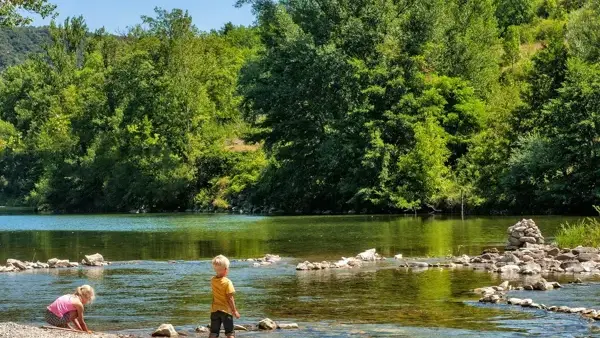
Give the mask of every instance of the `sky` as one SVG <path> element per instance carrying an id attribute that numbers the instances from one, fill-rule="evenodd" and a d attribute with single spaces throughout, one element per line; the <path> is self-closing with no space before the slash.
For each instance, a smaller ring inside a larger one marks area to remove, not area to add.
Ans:
<path id="1" fill-rule="evenodd" d="M 140 16 L 144 15 L 153 16 L 155 7 L 160 7 L 169 10 L 176 8 L 188 10 L 197 28 L 204 31 L 221 28 L 225 23 L 230 22 L 236 25 L 250 25 L 255 21 L 249 6 L 238 8 L 234 7 L 235 0 L 48 0 L 57 6 L 58 17 L 55 19 L 61 24 L 65 18 L 82 15 L 91 31 L 103 27 L 112 33 L 119 33 L 126 32 L 127 28 L 141 22 Z M 32 26 L 41 26 L 50 24 L 50 19 L 44 19 L 35 15 L 28 15 L 34 19 Z"/>

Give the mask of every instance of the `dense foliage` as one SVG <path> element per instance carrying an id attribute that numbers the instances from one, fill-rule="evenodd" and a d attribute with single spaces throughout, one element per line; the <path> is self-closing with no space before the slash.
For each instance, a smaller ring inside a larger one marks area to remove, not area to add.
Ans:
<path id="1" fill-rule="evenodd" d="M 20 27 L 16 28 L 0 28 L 0 71 L 10 66 L 21 64 L 26 61 L 30 54 L 35 54 L 43 52 L 43 45 L 50 43 L 50 37 L 49 30 L 45 27 Z"/>
<path id="2" fill-rule="evenodd" d="M 64 211 L 107 211 L 146 208 L 152 210 L 200 209 L 205 210 L 280 210 L 286 212 L 380 212 L 457 211 L 461 205 L 474 212 L 589 213 L 600 198 L 600 8 L 595 1 L 549 0 L 323 0 L 239 0 L 238 5 L 252 5 L 257 18 L 256 28 L 227 25 L 219 31 L 197 32 L 186 12 L 158 10 L 123 37 L 88 31 L 82 18 L 71 18 L 61 26 L 50 26 L 51 43 L 38 55 L 3 72 L 0 81 L 0 202 Z"/>

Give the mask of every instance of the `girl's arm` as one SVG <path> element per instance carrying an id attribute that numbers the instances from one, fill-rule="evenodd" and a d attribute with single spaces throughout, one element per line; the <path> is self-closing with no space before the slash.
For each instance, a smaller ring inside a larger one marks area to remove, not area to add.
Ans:
<path id="1" fill-rule="evenodd" d="M 84 320 L 84 305 L 79 302 L 74 302 L 73 306 L 74 305 L 77 311 L 77 316 L 74 321 L 81 331 L 88 332 L 90 332 Z"/>
<path id="2" fill-rule="evenodd" d="M 239 312 L 238 312 L 235 304 L 234 295 L 233 293 L 229 293 L 228 295 L 227 293 L 227 300 L 233 315 L 237 318 L 238 318 L 239 320 L 240 316 Z"/>

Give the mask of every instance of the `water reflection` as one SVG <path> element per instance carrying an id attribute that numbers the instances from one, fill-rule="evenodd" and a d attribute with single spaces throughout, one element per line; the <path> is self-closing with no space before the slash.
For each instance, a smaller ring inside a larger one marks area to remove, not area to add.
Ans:
<path id="1" fill-rule="evenodd" d="M 86 254 L 101 252 L 111 261 L 132 260 L 206 259 L 221 253 L 238 258 L 257 257 L 269 252 L 302 259 L 317 260 L 329 260 L 351 255 L 372 247 L 389 257 L 399 253 L 409 256 L 438 256 L 480 253 L 482 248 L 495 245 L 503 245 L 507 226 L 517 221 L 520 217 L 474 218 L 463 220 L 443 217 L 431 218 L 393 216 L 270 217 L 257 217 L 218 215 L 154 215 L 126 216 L 0 216 L 0 260 L 15 258 L 23 260 L 39 259 L 43 261 L 55 257 L 79 260 Z M 557 217 L 535 217 L 546 237 L 552 237 L 561 222 L 569 219 Z"/>

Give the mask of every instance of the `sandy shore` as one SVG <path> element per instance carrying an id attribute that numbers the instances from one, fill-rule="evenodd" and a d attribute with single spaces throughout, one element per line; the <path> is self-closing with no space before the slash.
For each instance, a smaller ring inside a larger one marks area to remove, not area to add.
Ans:
<path id="1" fill-rule="evenodd" d="M 71 332 L 59 330 L 45 329 L 37 327 L 22 325 L 10 322 L 5 323 L 0 323 L 0 337 L 15 338 L 129 338 L 129 337 L 133 338 L 135 336 L 123 335 L 119 335 L 100 333 L 91 334 Z"/>

